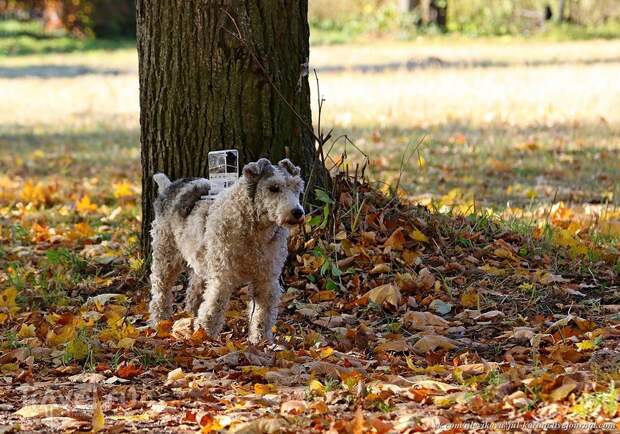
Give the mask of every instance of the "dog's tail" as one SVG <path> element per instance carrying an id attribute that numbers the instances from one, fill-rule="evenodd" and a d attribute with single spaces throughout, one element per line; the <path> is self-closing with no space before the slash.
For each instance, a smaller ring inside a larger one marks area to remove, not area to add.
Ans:
<path id="1" fill-rule="evenodd" d="M 153 177 L 153 178 L 156 183 L 158 187 L 158 194 L 160 195 L 172 184 L 170 180 L 165 174 L 160 172 L 161 173 L 156 173 Z"/>

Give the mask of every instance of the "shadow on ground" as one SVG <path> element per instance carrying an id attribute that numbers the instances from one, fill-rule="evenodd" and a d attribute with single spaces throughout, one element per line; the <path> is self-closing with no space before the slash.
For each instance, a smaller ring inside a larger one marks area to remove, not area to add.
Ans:
<path id="1" fill-rule="evenodd" d="M 114 76 L 124 74 L 133 73 L 130 71 L 120 69 L 104 68 L 96 68 L 80 65 L 34 65 L 15 67 L 0 67 L 0 78 L 16 79 L 23 78 L 41 78 L 45 79 L 52 78 L 73 78 L 85 75 L 110 75 Z"/>
<path id="2" fill-rule="evenodd" d="M 353 129 L 349 135 L 370 158 L 370 171 L 374 178 L 393 183 L 400 177 L 402 186 L 412 195 L 430 194 L 436 197 L 449 194 L 453 189 L 459 189 L 463 195 L 473 195 L 478 203 L 498 209 L 504 208 L 508 205 L 523 207 L 540 203 L 551 203 L 559 201 L 594 204 L 611 202 L 613 206 L 620 206 L 616 182 L 620 177 L 620 126 L 602 123 L 577 125 L 570 123 L 519 127 L 501 124 L 476 127 L 463 123 L 436 124 L 428 128 Z M 358 161 L 363 157 L 349 146 L 348 154 Z M 342 151 L 342 144 L 335 148 L 335 152 Z M 423 143 L 416 149 L 416 145 L 423 138 Z"/>
<path id="3" fill-rule="evenodd" d="M 584 65 L 609 64 L 620 63 L 620 57 L 606 58 L 599 58 L 568 60 L 555 59 L 526 61 L 515 61 L 511 62 L 505 61 L 483 60 L 467 60 L 451 61 L 436 57 L 428 57 L 421 59 L 411 59 L 401 62 L 393 62 L 374 64 L 340 65 L 324 65 L 316 68 L 318 72 L 325 73 L 355 72 L 368 73 L 384 73 L 392 71 L 403 70 L 409 71 L 413 70 L 434 68 L 441 69 L 491 68 L 530 67 L 563 66 L 561 65 Z"/>
<path id="4" fill-rule="evenodd" d="M 42 177 L 50 175 L 59 175 L 76 178 L 87 177 L 121 176 L 131 178 L 140 176 L 139 128 L 112 128 L 107 124 L 92 129 L 82 130 L 71 130 L 49 133 L 40 133 L 17 126 L 4 126 L 0 128 L 0 171 L 10 176 L 35 177 Z"/>

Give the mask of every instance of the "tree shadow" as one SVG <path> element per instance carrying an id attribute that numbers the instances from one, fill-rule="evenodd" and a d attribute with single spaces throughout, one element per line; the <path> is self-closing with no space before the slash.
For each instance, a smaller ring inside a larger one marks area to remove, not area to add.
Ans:
<path id="1" fill-rule="evenodd" d="M 463 60 L 452 61 L 436 57 L 429 57 L 418 59 L 411 59 L 401 62 L 392 62 L 372 64 L 336 65 L 324 65 L 315 67 L 319 73 L 334 73 L 349 72 L 372 73 L 384 73 L 392 71 L 404 70 L 409 71 L 423 69 L 459 69 L 482 68 L 536 67 L 571 65 L 587 65 L 620 63 L 620 57 L 602 58 L 591 58 L 570 60 L 552 59 L 525 61 L 498 61 L 485 59 Z"/>
<path id="2" fill-rule="evenodd" d="M 109 124 L 101 124 L 88 129 L 53 132 L 39 132 L 32 128 L 15 125 L 5 125 L 0 128 L 0 173 L 10 176 L 20 176 L 25 178 L 58 175 L 72 178 L 118 176 L 133 177 L 140 176 L 140 162 L 139 127 L 131 128 L 113 127 Z"/>
<path id="3" fill-rule="evenodd" d="M 0 78 L 14 79 L 27 78 L 40 78 L 44 79 L 59 78 L 72 78 L 87 75 L 98 75 L 115 76 L 130 73 L 130 71 L 112 68 L 94 68 L 89 66 L 79 65 L 56 65 L 51 64 L 47 65 L 33 65 L 10 67 L 6 67 L 0 66 Z"/>
<path id="4" fill-rule="evenodd" d="M 603 122 L 577 125 L 570 123 L 547 125 L 513 126 L 502 124 L 492 124 L 478 127 L 462 122 L 432 124 L 429 128 L 354 128 L 350 135 L 368 155 L 371 162 L 369 169 L 374 179 L 393 184 L 400 178 L 400 184 L 412 195 L 444 196 L 457 189 L 461 195 L 475 196 L 478 203 L 498 209 L 510 206 L 526 207 L 531 205 L 561 201 L 573 203 L 605 203 L 611 201 L 613 205 L 620 206 L 616 183 L 620 175 L 620 126 L 607 124 Z M 348 152 L 354 159 L 362 159 L 349 147 Z M 424 141 L 416 151 L 415 146 L 423 137 Z M 340 144 L 335 152 L 343 150 Z"/>

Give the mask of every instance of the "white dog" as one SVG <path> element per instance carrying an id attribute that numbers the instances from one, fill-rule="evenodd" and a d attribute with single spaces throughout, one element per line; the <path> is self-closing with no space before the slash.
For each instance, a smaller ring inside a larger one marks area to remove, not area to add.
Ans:
<path id="1" fill-rule="evenodd" d="M 166 175 L 159 173 L 154 176 L 158 189 L 158 197 L 155 203 L 155 219 L 152 226 L 152 243 L 151 292 L 150 313 L 152 326 L 172 315 L 172 288 L 185 265 L 189 266 L 191 276 L 186 298 L 186 309 L 197 315 L 197 326 L 203 327 L 210 336 L 217 336 L 223 327 L 225 313 L 232 292 L 243 285 L 250 284 L 252 298 L 249 307 L 249 342 L 272 341 L 272 328 L 275 323 L 281 290 L 279 278 L 287 256 L 288 226 L 299 224 L 304 221 L 304 211 L 299 201 L 304 185 L 299 169 L 286 158 L 276 165 L 264 158 L 244 166 L 242 176 L 233 186 L 219 194 L 212 204 L 201 199 L 210 189 L 209 180 L 202 178 L 187 178 L 171 182 Z"/>

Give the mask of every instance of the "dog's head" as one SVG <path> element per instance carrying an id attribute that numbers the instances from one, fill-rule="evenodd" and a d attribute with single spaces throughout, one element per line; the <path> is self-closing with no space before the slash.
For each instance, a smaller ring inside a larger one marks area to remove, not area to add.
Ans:
<path id="1" fill-rule="evenodd" d="M 259 216 L 266 217 L 270 222 L 279 226 L 299 224 L 303 222 L 305 214 L 300 202 L 300 197 L 304 187 L 304 182 L 300 176 L 300 168 L 296 166 L 288 159 L 281 160 L 277 165 L 272 165 L 268 159 L 262 158 L 256 162 L 247 164 L 243 169 L 243 176 L 247 184 L 248 193 L 251 198 Z"/>

